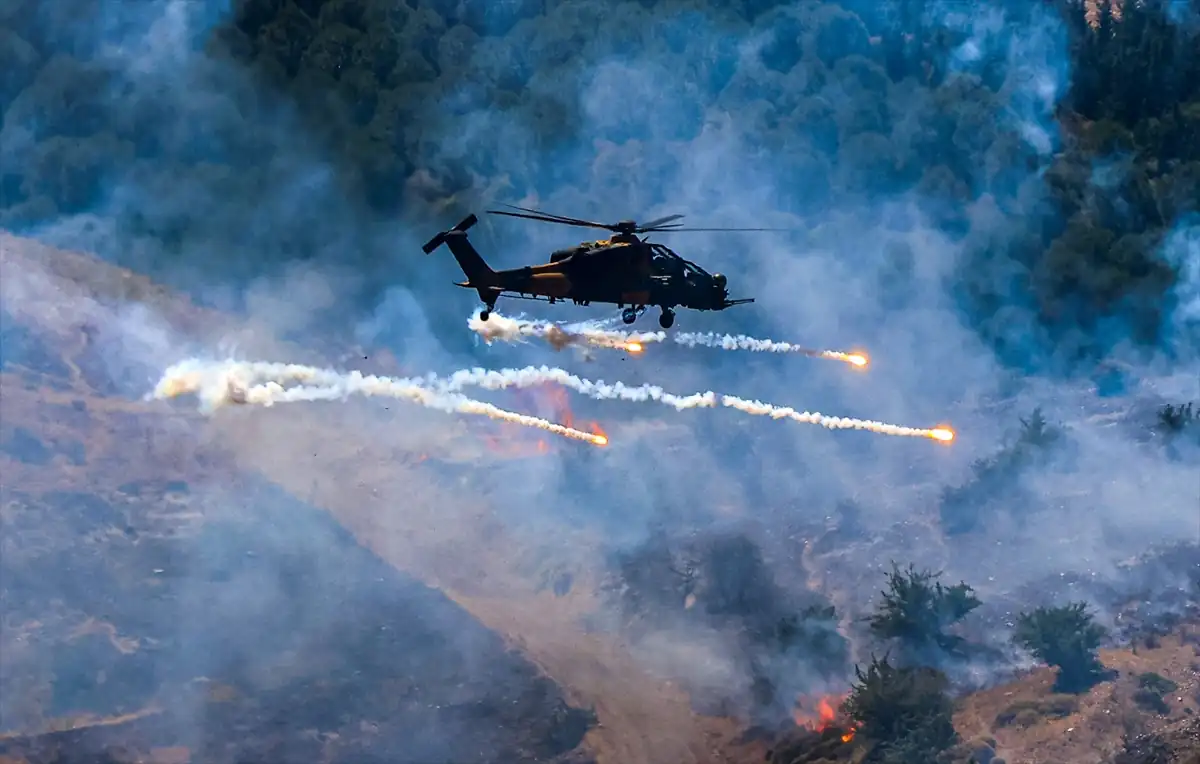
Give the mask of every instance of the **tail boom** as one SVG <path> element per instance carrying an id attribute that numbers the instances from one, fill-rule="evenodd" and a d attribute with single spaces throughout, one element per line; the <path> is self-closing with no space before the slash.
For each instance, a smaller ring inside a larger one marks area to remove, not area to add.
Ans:
<path id="1" fill-rule="evenodd" d="M 467 230 L 478 222 L 476 215 L 471 214 L 449 230 L 438 234 L 429 240 L 422 248 L 425 254 L 430 254 L 443 244 L 447 245 L 468 280 L 457 285 L 477 289 L 483 299 L 486 292 L 491 295 L 500 284 L 496 273 L 479 254 L 467 238 Z"/>

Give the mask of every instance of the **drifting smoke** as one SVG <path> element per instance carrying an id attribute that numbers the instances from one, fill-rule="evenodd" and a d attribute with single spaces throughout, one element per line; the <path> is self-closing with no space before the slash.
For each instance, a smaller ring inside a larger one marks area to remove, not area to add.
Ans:
<path id="1" fill-rule="evenodd" d="M 493 313 L 488 321 L 482 321 L 477 313 L 468 320 L 468 327 L 489 343 L 499 340 L 510 342 L 524 341 L 527 337 L 544 339 L 557 351 L 571 345 L 621 349 L 634 353 L 642 352 L 645 345 L 667 341 L 668 335 L 664 332 L 626 332 L 604 329 L 589 323 L 565 326 L 543 321 L 530 321 L 502 316 Z M 870 361 L 864 353 L 811 349 L 790 343 L 739 335 L 720 335 L 712 333 L 677 333 L 670 336 L 671 341 L 688 348 L 705 347 L 716 349 L 803 355 L 809 357 L 841 361 L 864 369 Z"/>
<path id="2" fill-rule="evenodd" d="M 151 395 L 154 399 L 167 399 L 194 393 L 201 402 L 202 410 L 210 413 L 229 403 L 257 405 L 269 407 L 279 403 L 310 402 L 343 399 L 353 394 L 407 400 L 429 408 L 446 412 L 486 416 L 493 419 L 535 428 L 566 437 L 602 446 L 607 444 L 607 437 L 556 424 L 540 418 L 504 410 L 493 405 L 450 393 L 430 390 L 411 380 L 362 375 L 359 371 L 345 373 L 287 364 L 243 362 L 208 363 L 192 359 L 172 366 L 164 374 Z M 283 387 L 288 382 L 302 383 L 292 387 Z M 264 378 L 266 382 L 254 384 Z"/>
<path id="3" fill-rule="evenodd" d="M 433 374 L 421 379 L 399 379 L 290 364 L 228 361 L 221 363 L 192 360 L 170 367 L 151 394 L 160 400 L 195 393 L 205 411 L 211 412 L 231 402 L 267 406 L 284 403 L 342 399 L 353 394 L 409 400 L 421 405 L 452 413 L 478 414 L 543 430 L 598 445 L 607 445 L 607 438 L 462 397 L 458 392 L 468 385 L 495 390 L 557 384 L 596 399 L 662 403 L 678 410 L 725 407 L 753 415 L 817 425 L 830 429 L 854 429 L 901 437 L 922 437 L 949 443 L 956 436 L 948 427 L 916 428 L 874 421 L 821 414 L 710 392 L 680 396 L 653 385 L 632 386 L 583 379 L 561 369 L 546 367 L 494 370 L 477 369 L 461 370 L 442 380 Z"/>

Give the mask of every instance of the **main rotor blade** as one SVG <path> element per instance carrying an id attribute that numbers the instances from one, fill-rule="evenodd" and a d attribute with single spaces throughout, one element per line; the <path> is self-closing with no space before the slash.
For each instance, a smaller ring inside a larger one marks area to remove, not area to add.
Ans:
<path id="1" fill-rule="evenodd" d="M 663 225 L 682 218 L 685 216 L 681 214 L 675 214 L 654 220 L 647 223 L 638 225 L 638 229 L 643 231 L 657 228 Z"/>
<path id="2" fill-rule="evenodd" d="M 593 227 L 608 228 L 609 226 L 591 221 L 549 213 L 533 209 L 502 203 L 502 206 L 512 209 L 531 214 L 543 219 L 547 222 L 560 222 L 566 224 L 584 225 Z M 509 213 L 498 212 L 494 214 L 513 214 Z"/>
<path id="3" fill-rule="evenodd" d="M 670 226 L 660 229 L 654 229 L 654 232 L 670 233 L 681 232 L 798 232 L 803 229 L 781 228 L 693 228 L 671 227 Z"/>
<path id="4" fill-rule="evenodd" d="M 541 216 L 565 220 L 580 221 L 581 219 L 560 215 L 539 210 L 505 203 L 501 203 L 501 205 L 510 209 L 516 210 Z"/>
<path id="5" fill-rule="evenodd" d="M 801 229 L 773 228 L 685 228 L 676 222 L 685 216 L 681 214 L 675 214 L 654 220 L 642 225 L 636 225 L 634 232 L 639 234 L 685 232 L 797 232 Z M 500 210 L 487 210 L 487 214 L 492 214 L 579 227 L 593 228 L 611 231 L 619 231 L 620 227 L 615 224 L 606 224 L 558 215 L 520 206 L 504 203 L 500 205 L 520 212 L 511 212 Z"/>
<path id="6" fill-rule="evenodd" d="M 578 221 L 566 219 L 559 219 L 546 216 L 518 213 L 495 210 L 487 210 L 488 214 L 493 214 L 533 220 L 537 221 L 554 223 L 578 227 L 597 228 L 607 230 L 611 230 L 611 226 L 585 221 Z"/>

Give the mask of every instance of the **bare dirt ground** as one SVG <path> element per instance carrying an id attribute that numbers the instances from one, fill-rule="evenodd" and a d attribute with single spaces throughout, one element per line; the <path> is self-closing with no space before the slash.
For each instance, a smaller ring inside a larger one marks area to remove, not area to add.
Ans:
<path id="1" fill-rule="evenodd" d="M 88 347 L 96 341 L 88 326 L 107 320 L 106 300 L 140 301 L 180 333 L 202 342 L 237 335 L 244 354 L 305 362 L 316 360 L 312 353 L 280 343 L 261 330 L 235 326 L 229 318 L 196 307 L 144 279 L 89 258 L 0 234 L 0 273 L 43 274 L 24 283 L 18 300 L 12 278 L 0 280 L 15 320 L 51 352 L 26 352 L 20 368 L 6 368 L 0 378 L 0 441 L 32 439 L 40 443 L 41 459 L 21 461 L 0 453 L 4 486 L 27 492 L 71 490 L 98 494 L 135 481 L 220 480 L 231 471 L 259 475 L 302 501 L 325 510 L 378 558 L 438 589 L 524 655 L 565 692 L 569 703 L 594 710 L 597 721 L 573 756 L 609 764 L 706 764 L 763 761 L 765 744 L 741 741 L 736 722 L 694 714 L 687 695 L 668 681 L 648 674 L 617 639 L 585 631 L 580 624 L 593 607 L 594 591 L 579 581 L 566 596 L 553 596 L 520 563 L 522 551 L 493 513 L 500 512 L 467 479 L 448 479 L 446 464 L 486 465 L 495 458 L 472 435 L 488 425 L 405 410 L 407 444 L 377 404 L 323 404 L 267 410 L 238 410 L 205 420 L 183 407 L 133 400 L 106 387 Z M 994 741 L 994 750 L 1010 764 L 1097 762 L 1120 744 L 1122 733 L 1182 724 L 1195 712 L 1200 653 L 1192 642 L 1175 635 L 1153 650 L 1106 652 L 1105 662 L 1122 673 L 1071 704 L 1055 706 L 1048 669 L 963 699 L 955 721 L 965 739 Z M 1139 710 L 1132 700 L 1136 675 L 1153 671 L 1179 684 L 1164 715 Z M 165 740 L 159 744 L 156 761 L 187 760 Z M 98 721 L 41 719 L 44 725 L 95 725 Z M 1027 705 L 1008 713 L 1020 721 L 998 724 L 996 719 L 1023 702 Z M 389 437 L 372 440 L 371 433 L 386 431 Z"/>
<path id="2" fill-rule="evenodd" d="M 962 700 L 955 721 L 960 734 L 968 740 L 994 739 L 997 754 L 1011 764 L 1041 764 L 1052 762 L 1099 764 L 1116 748 L 1124 734 L 1133 735 L 1190 720 L 1200 709 L 1200 642 L 1195 637 L 1197 631 L 1192 629 L 1162 640 L 1158 647 L 1151 649 L 1101 651 L 1103 665 L 1120 673 L 1111 681 L 1104 682 L 1081 697 L 1058 695 L 1053 692 L 1054 671 L 1043 667 L 1012 683 L 976 693 Z M 1175 690 L 1164 695 L 1165 714 L 1139 707 L 1133 698 L 1139 689 L 1138 677 L 1152 672 L 1178 685 Z"/>

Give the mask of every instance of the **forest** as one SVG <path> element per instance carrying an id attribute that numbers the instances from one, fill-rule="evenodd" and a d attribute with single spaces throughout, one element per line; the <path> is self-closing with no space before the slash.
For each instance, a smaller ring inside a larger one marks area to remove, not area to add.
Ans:
<path id="1" fill-rule="evenodd" d="M 482 202 L 536 200 L 572 215 L 634 216 L 683 196 L 691 209 L 707 210 L 749 193 L 778 220 L 801 223 L 806 243 L 834 235 L 834 221 L 871 219 L 885 230 L 904 230 L 918 214 L 961 252 L 950 289 L 981 335 L 1011 364 L 1028 365 L 1052 350 L 1057 363 L 1095 362 L 1118 346 L 1178 350 L 1177 302 L 1189 294 L 1180 281 L 1200 184 L 1200 30 L 1196 2 L 1095 0 L 995 3 L 981 14 L 959 14 L 954 4 L 911 0 L 801 4 L 751 0 L 709 6 L 695 0 L 598 4 L 583 1 L 279 0 L 99 4 L 15 1 L 0 11 L 0 226 L 23 233 L 86 234 L 111 259 L 193 288 L 209 279 L 253 278 L 301 259 L 332 259 L 362 276 L 361 298 L 375 300 L 380 282 L 419 278 L 398 250 Z M 882 253 L 898 292 L 921 255 L 904 243 L 882 242 Z M 889 213 L 885 200 L 910 200 L 905 214 Z"/>

